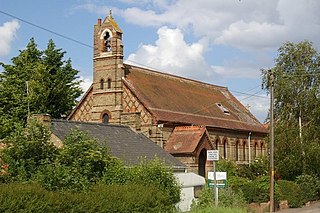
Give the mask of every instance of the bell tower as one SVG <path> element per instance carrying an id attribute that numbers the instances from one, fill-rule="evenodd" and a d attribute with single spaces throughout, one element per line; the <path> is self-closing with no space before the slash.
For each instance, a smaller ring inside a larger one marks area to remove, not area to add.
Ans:
<path id="1" fill-rule="evenodd" d="M 122 110 L 122 95 L 123 91 L 122 86 L 122 77 L 124 77 L 123 54 L 122 31 L 114 20 L 111 13 L 105 18 L 102 23 L 100 18 L 94 28 L 94 47 L 93 62 L 94 66 L 93 73 L 93 95 L 92 118 L 92 122 L 116 123 L 120 124 L 121 120 L 120 117 Z"/>

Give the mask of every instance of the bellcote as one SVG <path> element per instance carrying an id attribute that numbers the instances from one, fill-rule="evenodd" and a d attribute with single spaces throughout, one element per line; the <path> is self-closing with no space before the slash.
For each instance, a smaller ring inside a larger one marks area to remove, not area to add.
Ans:
<path id="1" fill-rule="evenodd" d="M 99 57 L 103 57 L 118 56 L 123 57 L 122 31 L 116 22 L 113 18 L 111 12 L 110 13 L 105 19 L 102 23 L 100 18 L 97 23 L 94 27 L 94 58 Z"/>

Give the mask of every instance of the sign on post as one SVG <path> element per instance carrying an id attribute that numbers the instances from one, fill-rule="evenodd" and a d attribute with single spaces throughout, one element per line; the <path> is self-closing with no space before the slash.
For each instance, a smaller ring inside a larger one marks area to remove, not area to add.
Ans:
<path id="1" fill-rule="evenodd" d="M 207 160 L 210 161 L 218 161 L 219 159 L 219 150 L 207 150 Z"/>
<path id="2" fill-rule="evenodd" d="M 214 185 L 213 183 L 214 190 L 215 206 L 216 208 L 218 205 L 218 194 L 217 183 L 215 167 L 215 162 L 219 160 L 219 150 L 207 150 L 207 160 L 209 161 L 213 161 L 213 165 L 214 179 Z"/>
<path id="3" fill-rule="evenodd" d="M 218 188 L 222 188 L 226 187 L 227 173 L 225 172 L 216 172 L 217 189 Z M 214 172 L 208 172 L 208 186 L 211 188 L 215 187 L 214 186 Z"/>

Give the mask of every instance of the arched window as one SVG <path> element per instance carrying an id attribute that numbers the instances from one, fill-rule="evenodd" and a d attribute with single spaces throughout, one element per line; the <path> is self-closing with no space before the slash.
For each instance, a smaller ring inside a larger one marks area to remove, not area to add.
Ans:
<path id="1" fill-rule="evenodd" d="M 110 89 L 111 87 L 111 80 L 112 79 L 108 78 L 107 83 L 107 88 Z"/>
<path id="2" fill-rule="evenodd" d="M 198 174 L 203 177 L 205 177 L 206 171 L 205 172 L 206 158 L 206 150 L 204 149 L 203 148 L 199 155 L 198 162 Z"/>
<path id="3" fill-rule="evenodd" d="M 215 149 L 218 150 L 219 150 L 219 138 L 216 138 L 215 143 Z"/>
<path id="4" fill-rule="evenodd" d="M 109 122 L 109 116 L 106 112 L 102 117 L 102 121 L 104 124 L 108 124 Z"/>
<path id="5" fill-rule="evenodd" d="M 227 159 L 227 139 L 224 139 L 223 144 L 223 158 L 226 159 Z"/>
<path id="6" fill-rule="evenodd" d="M 104 80 L 102 78 L 100 81 L 100 89 L 104 89 Z"/>
<path id="7" fill-rule="evenodd" d="M 261 142 L 260 151 L 261 155 L 263 155 L 263 148 L 264 144 L 262 143 Z"/>
<path id="8" fill-rule="evenodd" d="M 238 161 L 239 161 L 239 142 L 240 144 L 239 140 L 236 141 L 235 152 L 235 160 Z"/>
<path id="9" fill-rule="evenodd" d="M 243 141 L 243 161 L 247 160 L 246 159 L 246 141 Z"/>
<path id="10" fill-rule="evenodd" d="M 111 37 L 108 31 L 106 31 L 104 37 L 103 36 L 104 42 L 104 48 L 105 52 L 110 52 L 111 50 Z"/>
<path id="11" fill-rule="evenodd" d="M 254 149 L 253 156 L 255 159 L 257 156 L 257 144 L 255 141 L 254 145 Z"/>

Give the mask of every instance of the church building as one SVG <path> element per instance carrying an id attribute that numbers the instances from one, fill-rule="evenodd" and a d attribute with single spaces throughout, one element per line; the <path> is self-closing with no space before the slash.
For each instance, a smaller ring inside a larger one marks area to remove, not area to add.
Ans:
<path id="1" fill-rule="evenodd" d="M 226 87 L 209 84 L 141 67 L 123 63 L 123 54 L 122 31 L 110 14 L 102 22 L 100 18 L 94 27 L 93 82 L 91 86 L 68 117 L 69 120 L 127 125 L 131 127 L 134 131 L 141 132 L 165 150 L 174 156 L 187 166 L 189 171 L 205 176 L 213 164 L 206 160 L 206 150 L 219 149 L 220 158 L 231 160 L 239 164 L 249 162 L 260 155 L 267 155 L 267 145 L 264 140 L 268 132 L 263 126 L 230 92 Z"/>

